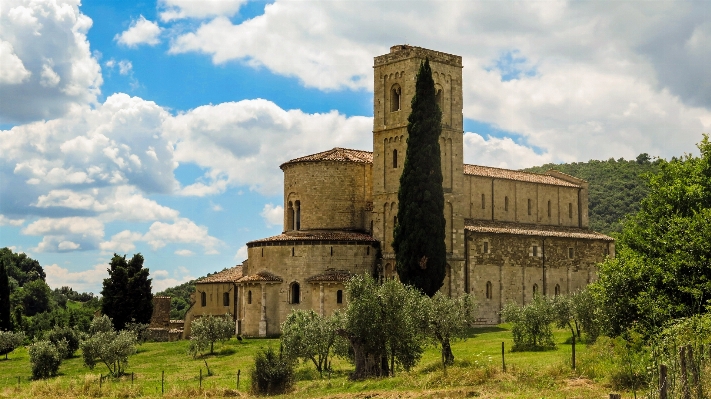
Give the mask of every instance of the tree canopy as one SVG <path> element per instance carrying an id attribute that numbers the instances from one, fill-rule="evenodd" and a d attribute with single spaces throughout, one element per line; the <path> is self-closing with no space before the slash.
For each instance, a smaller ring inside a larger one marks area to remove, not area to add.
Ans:
<path id="1" fill-rule="evenodd" d="M 10 291 L 9 282 L 4 259 L 0 259 L 0 331 L 8 331 L 12 330 L 10 301 Z"/>
<path id="2" fill-rule="evenodd" d="M 148 278 L 149 270 L 143 267 L 144 257 L 139 253 L 133 256 L 128 262 L 125 255 L 121 256 L 114 253 L 108 270 L 109 278 L 103 280 L 102 301 L 102 313 L 109 316 L 113 321 L 113 325 L 117 330 L 121 330 L 131 321 L 138 323 L 149 323 L 152 315 L 153 309 L 151 286 L 151 279 Z"/>
<path id="3" fill-rule="evenodd" d="M 431 297 L 439 290 L 443 283 L 446 272 L 446 256 L 443 182 L 439 141 L 441 130 L 441 111 L 436 101 L 434 82 L 428 59 L 420 67 L 417 75 L 415 94 L 412 100 L 412 111 L 408 118 L 408 137 L 406 154 L 398 194 L 398 222 L 395 226 L 393 248 L 395 252 L 398 275 L 402 282 L 415 287 Z"/>

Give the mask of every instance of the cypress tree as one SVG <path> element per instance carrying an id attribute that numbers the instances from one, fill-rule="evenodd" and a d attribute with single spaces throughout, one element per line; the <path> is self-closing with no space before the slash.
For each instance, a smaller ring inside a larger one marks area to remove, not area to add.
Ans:
<path id="1" fill-rule="evenodd" d="M 9 280 L 4 259 L 0 259 L 0 331 L 8 331 L 12 329 L 10 305 L 10 293 Z"/>
<path id="2" fill-rule="evenodd" d="M 110 263 L 109 278 L 104 279 L 102 294 L 102 313 L 110 317 L 116 330 L 124 329 L 127 323 L 134 321 L 140 323 L 150 323 L 153 309 L 151 287 L 151 279 L 148 278 L 149 270 L 143 267 L 144 257 L 139 253 L 134 255 L 128 262 L 125 256 L 115 254 Z"/>
<path id="3" fill-rule="evenodd" d="M 434 82 L 428 59 L 424 61 L 417 74 L 415 95 L 412 100 L 412 111 L 408 118 L 408 137 L 406 155 L 398 193 L 398 222 L 395 227 L 393 246 L 396 256 L 396 264 L 399 277 L 403 283 L 414 286 L 429 296 L 433 296 L 442 286 L 446 272 L 446 258 L 443 180 L 441 168 L 441 156 L 439 142 L 441 131 L 441 111 L 436 103 Z"/>

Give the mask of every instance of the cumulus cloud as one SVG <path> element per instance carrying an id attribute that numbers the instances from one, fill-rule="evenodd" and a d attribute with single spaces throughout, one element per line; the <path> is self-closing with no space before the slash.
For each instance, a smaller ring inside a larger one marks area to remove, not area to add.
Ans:
<path id="1" fill-rule="evenodd" d="M 102 252 L 109 253 L 128 253 L 135 250 L 135 242 L 141 239 L 143 235 L 141 233 L 124 230 L 112 236 L 110 240 L 102 242 L 98 245 Z"/>
<path id="2" fill-rule="evenodd" d="M 43 1 L 21 0 L 5 0 L 0 11 L 0 96 L 0 123 L 20 123 L 34 120 L 54 118 L 65 114 L 70 108 L 95 102 L 102 82 L 100 67 L 96 59 L 92 56 L 86 34 L 93 22 L 79 11 L 79 2 L 74 0 Z"/>
<path id="3" fill-rule="evenodd" d="M 283 207 L 279 205 L 275 206 L 271 204 L 265 204 L 264 208 L 260 214 L 265 220 L 267 227 L 271 227 L 277 225 L 281 225 L 283 222 Z"/>
<path id="4" fill-rule="evenodd" d="M 166 270 L 159 270 L 151 271 L 150 278 L 152 278 L 152 290 L 154 294 L 168 288 L 176 286 L 195 279 L 186 268 L 182 266 L 178 266 L 173 272 L 172 277 L 170 272 Z"/>
<path id="5" fill-rule="evenodd" d="M 104 224 L 100 221 L 94 218 L 80 217 L 67 217 L 63 218 L 42 218 L 31 223 L 22 230 L 22 234 L 37 236 L 43 236 L 43 240 L 38 245 L 35 250 L 39 252 L 63 252 L 77 250 L 88 250 L 95 249 L 98 245 L 100 240 L 104 235 Z"/>
<path id="6" fill-rule="evenodd" d="M 24 219 L 12 219 L 0 214 L 0 226 L 2 226 L 7 225 L 16 227 L 20 226 L 24 223 Z"/>
<path id="7" fill-rule="evenodd" d="M 464 134 L 464 162 L 470 164 L 482 165 L 512 169 L 520 169 L 552 162 L 552 157 L 548 154 L 538 154 L 533 150 L 527 146 L 515 143 L 510 137 L 500 138 L 488 136 L 486 139 L 477 133 L 468 132 Z"/>
<path id="8" fill-rule="evenodd" d="M 131 48 L 134 48 L 141 44 L 154 45 L 160 43 L 159 37 L 163 29 L 155 22 L 149 21 L 142 14 L 140 17 L 132 22 L 128 29 L 120 34 L 117 34 L 114 38 L 118 43 Z M 196 4 L 200 2 L 192 2 Z"/>
<path id="9" fill-rule="evenodd" d="M 205 254 L 219 254 L 218 248 L 223 244 L 220 240 L 214 237 L 209 235 L 207 227 L 197 225 L 189 219 L 181 218 L 172 223 L 154 222 L 150 227 L 148 232 L 143 236 L 142 240 L 146 241 L 154 250 L 160 249 L 170 243 L 187 243 L 196 244 L 202 246 Z"/>
<path id="10" fill-rule="evenodd" d="M 176 250 L 175 253 L 176 255 L 183 256 L 190 256 L 194 255 L 194 252 L 190 250 L 186 249 L 182 249 L 180 250 Z"/>
<path id="11" fill-rule="evenodd" d="M 248 257 L 248 248 L 245 244 L 243 246 L 239 248 L 235 255 L 234 259 L 239 262 L 241 262 L 247 259 Z"/>
<path id="12" fill-rule="evenodd" d="M 69 286 L 79 292 L 89 291 L 98 293 L 101 289 L 101 285 L 104 279 L 109 277 L 107 270 L 108 266 L 105 264 L 96 264 L 93 268 L 86 270 L 74 272 L 55 264 L 43 267 L 46 274 L 46 282 L 52 288 L 59 288 L 63 286 Z"/>
<path id="13" fill-rule="evenodd" d="M 164 21 L 187 18 L 203 18 L 221 15 L 228 17 L 234 15 L 247 0 L 203 0 L 199 1 L 189 0 L 160 0 L 159 5 L 163 10 L 160 14 L 161 19 Z"/>

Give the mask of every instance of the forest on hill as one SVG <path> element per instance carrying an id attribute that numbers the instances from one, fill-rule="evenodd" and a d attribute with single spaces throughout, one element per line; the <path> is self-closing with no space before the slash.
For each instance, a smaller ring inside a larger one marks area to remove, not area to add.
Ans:
<path id="1" fill-rule="evenodd" d="M 648 187 L 644 176 L 648 173 L 654 173 L 658 172 L 659 159 L 651 159 L 648 154 L 643 153 L 633 160 L 617 159 L 611 158 L 605 161 L 593 160 L 586 162 L 579 162 L 556 164 L 549 164 L 523 169 L 530 172 L 543 173 L 552 169 L 586 180 L 590 183 L 589 202 L 590 229 L 606 234 L 621 231 L 623 218 L 638 211 L 640 202 L 648 194 Z"/>

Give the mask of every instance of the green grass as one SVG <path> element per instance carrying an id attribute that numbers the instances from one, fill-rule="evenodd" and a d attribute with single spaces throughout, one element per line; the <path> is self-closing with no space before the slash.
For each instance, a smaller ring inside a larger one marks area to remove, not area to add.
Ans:
<path id="1" fill-rule="evenodd" d="M 580 377 L 570 367 L 571 346 L 565 343 L 570 334 L 562 330 L 556 332 L 557 350 L 543 352 L 508 352 L 513 343 L 507 325 L 501 327 L 472 330 L 472 338 L 452 344 L 456 364 L 443 372 L 440 362 L 439 348 L 428 347 L 417 367 L 409 372 L 400 371 L 393 377 L 350 382 L 348 374 L 353 368 L 347 361 L 337 358 L 333 360 L 334 373 L 321 379 L 311 363 L 300 364 L 296 371 L 298 382 L 296 388 L 288 397 L 395 398 L 435 397 L 560 398 L 574 398 L 600 397 L 606 394 L 608 388 Z M 255 354 L 260 347 L 272 346 L 277 350 L 279 343 L 278 339 L 246 339 L 241 342 L 233 339 L 223 344 L 216 344 L 215 355 L 194 359 L 187 354 L 188 341 L 164 343 L 146 343 L 140 346 L 137 354 L 131 357 L 127 369 L 135 378 L 132 387 L 130 374 L 118 380 L 110 379 L 103 381 L 99 391 L 99 375 L 108 372 L 104 365 L 93 370 L 84 367 L 80 355 L 62 362 L 59 376 L 45 381 L 31 381 L 29 359 L 26 349 L 20 348 L 10 354 L 8 361 L 0 360 L 0 398 L 81 397 L 161 397 L 161 372 L 165 372 L 164 397 L 176 398 L 189 397 L 202 397 L 247 396 L 250 383 L 249 372 Z M 507 373 L 501 371 L 501 345 L 503 341 L 507 349 L 505 354 Z M 580 354 L 585 353 L 585 345 L 578 344 L 577 349 Z M 240 371 L 240 388 L 236 389 L 237 371 Z M 205 360 L 214 375 L 207 376 Z M 200 390 L 200 369 L 203 373 L 202 386 Z"/>

